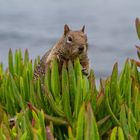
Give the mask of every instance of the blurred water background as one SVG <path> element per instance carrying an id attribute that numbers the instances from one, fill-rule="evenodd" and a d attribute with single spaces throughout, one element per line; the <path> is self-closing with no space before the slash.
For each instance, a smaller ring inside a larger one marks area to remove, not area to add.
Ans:
<path id="1" fill-rule="evenodd" d="M 136 34 L 134 21 L 137 16 L 140 16 L 140 0 L 79 0 L 18 0 L 0 0 L 0 60 L 4 65 L 5 68 L 7 65 L 7 56 L 9 48 L 15 49 L 20 48 L 24 51 L 27 47 L 30 54 L 30 58 L 35 59 L 38 55 L 42 56 L 48 49 L 54 45 L 56 41 L 60 38 L 63 32 L 63 27 L 66 22 L 72 29 L 79 29 L 85 24 L 89 42 L 89 54 L 91 67 L 94 69 L 95 73 L 97 79 L 101 77 L 106 77 L 111 74 L 112 68 L 114 63 L 117 62 L 119 63 L 119 69 L 121 69 L 127 57 L 128 58 L 137 58 L 136 54 L 136 50 L 133 45 L 140 43 L 139 42 Z"/>

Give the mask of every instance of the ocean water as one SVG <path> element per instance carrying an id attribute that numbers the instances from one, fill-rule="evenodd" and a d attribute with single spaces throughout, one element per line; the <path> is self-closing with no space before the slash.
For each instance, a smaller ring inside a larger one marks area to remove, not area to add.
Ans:
<path id="1" fill-rule="evenodd" d="M 88 36 L 90 65 L 94 70 L 97 79 L 106 77 L 110 75 L 113 67 L 114 63 L 118 62 L 119 66 L 119 71 L 121 70 L 127 58 L 137 58 L 136 52 L 135 45 L 140 43 L 137 37 L 134 22 L 136 17 L 140 17 L 140 0 L 134 0 L 136 1 L 128 0 L 71 0 L 69 1 L 63 0 L 5 0 L 0 0 L 0 60 L 4 65 L 4 67 L 7 67 L 7 56 L 9 48 L 12 48 L 13 51 L 19 48 L 21 48 L 23 52 L 27 47 L 30 54 L 30 58 L 34 60 L 38 55 L 42 56 L 49 48 L 51 48 L 62 35 L 63 33 L 63 28 L 64 24 L 68 24 L 71 29 L 80 29 L 84 25 L 86 25 L 86 29 L 85 31 Z"/>

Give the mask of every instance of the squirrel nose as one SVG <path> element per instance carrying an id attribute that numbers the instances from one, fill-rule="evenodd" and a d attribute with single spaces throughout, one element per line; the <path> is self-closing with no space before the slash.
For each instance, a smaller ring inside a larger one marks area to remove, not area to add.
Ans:
<path id="1" fill-rule="evenodd" d="M 78 48 L 81 53 L 84 49 L 84 46 L 81 46 Z"/>

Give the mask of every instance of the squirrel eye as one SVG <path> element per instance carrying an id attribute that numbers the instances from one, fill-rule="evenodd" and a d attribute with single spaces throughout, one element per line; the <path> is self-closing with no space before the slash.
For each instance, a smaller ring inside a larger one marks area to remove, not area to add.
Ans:
<path id="1" fill-rule="evenodd" d="M 67 41 L 67 43 L 71 43 L 73 41 L 71 36 L 68 36 Z"/>

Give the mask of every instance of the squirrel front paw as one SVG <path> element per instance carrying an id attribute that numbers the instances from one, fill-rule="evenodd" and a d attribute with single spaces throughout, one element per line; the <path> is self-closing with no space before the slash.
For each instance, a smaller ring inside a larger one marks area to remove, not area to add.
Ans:
<path id="1" fill-rule="evenodd" d="M 82 68 L 82 73 L 87 76 L 89 76 L 89 69 L 85 68 Z"/>

